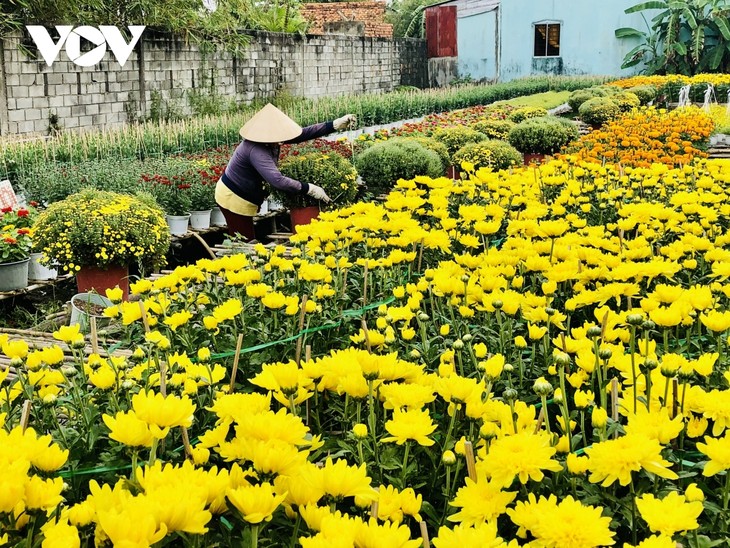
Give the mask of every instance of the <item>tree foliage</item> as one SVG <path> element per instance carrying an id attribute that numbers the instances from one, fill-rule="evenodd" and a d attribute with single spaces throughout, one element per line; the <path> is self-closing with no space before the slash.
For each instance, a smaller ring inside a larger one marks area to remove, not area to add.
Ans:
<path id="1" fill-rule="evenodd" d="M 253 0 L 218 0 L 214 11 L 204 8 L 202 0 L 86 0 L 82 2 L 75 0 L 2 0 L 0 11 L 0 36 L 16 31 L 23 30 L 25 25 L 34 24 L 51 27 L 61 24 L 86 25 L 113 25 L 123 28 L 127 25 L 143 24 L 152 30 L 171 33 L 204 46 L 221 47 L 235 51 L 246 45 L 248 38 L 241 29 L 257 29 L 281 32 L 301 32 L 307 27 L 300 15 L 297 0 L 286 0 L 282 3 L 260 2 Z"/>
<path id="2" fill-rule="evenodd" d="M 640 3 L 625 10 L 625 13 L 641 13 L 646 25 L 646 32 L 633 28 L 620 28 L 615 31 L 616 38 L 638 38 L 641 42 L 626 55 L 622 68 L 629 68 L 644 62 L 646 72 L 654 74 L 682 74 L 689 75 L 701 72 L 727 72 L 730 68 L 730 0 L 655 0 Z M 643 12 L 651 12 L 653 16 L 650 23 Z"/>
<path id="3" fill-rule="evenodd" d="M 386 14 L 386 21 L 393 25 L 393 33 L 394 37 L 400 37 L 423 38 L 425 35 L 425 8 L 437 2 L 437 0 L 395 0 Z"/>

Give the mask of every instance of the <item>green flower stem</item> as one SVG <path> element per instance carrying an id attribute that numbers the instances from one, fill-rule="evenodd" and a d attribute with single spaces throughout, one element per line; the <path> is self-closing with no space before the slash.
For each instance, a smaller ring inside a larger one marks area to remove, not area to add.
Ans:
<path id="1" fill-rule="evenodd" d="M 564 430 L 569 442 L 569 451 L 572 452 L 572 434 L 570 424 L 570 415 L 568 405 L 565 381 L 565 368 L 561 366 L 559 370 L 559 382 L 562 394 L 562 400 L 561 407 L 563 415 L 564 425 Z"/>
<path id="2" fill-rule="evenodd" d="M 637 543 L 637 539 L 636 516 L 637 512 L 636 499 L 636 495 L 633 481 L 632 477 L 630 484 L 631 507 L 632 519 L 632 542 L 635 546 Z"/>
<path id="3" fill-rule="evenodd" d="M 371 434 L 373 442 L 373 452 L 376 468 L 381 476 L 382 480 L 382 471 L 379 465 L 378 448 L 376 436 L 376 422 L 374 402 L 374 397 L 373 380 L 368 380 L 368 397 L 369 411 L 368 424 Z"/>
<path id="4" fill-rule="evenodd" d="M 297 537 L 301 522 L 301 516 L 298 512 L 294 528 L 290 542 L 290 548 L 294 548 L 296 545 Z"/>
<path id="5" fill-rule="evenodd" d="M 136 473 L 138 458 L 138 452 L 136 448 L 132 450 L 132 458 L 130 480 L 131 482 L 136 483 L 137 481 L 136 477 Z"/>
<path id="6" fill-rule="evenodd" d="M 148 461 L 148 465 L 151 466 L 153 465 L 156 459 L 156 454 L 159 441 L 157 438 L 153 438 Z"/>
<path id="7" fill-rule="evenodd" d="M 544 421 L 546 428 L 547 433 L 551 436 L 551 430 L 549 422 L 549 417 L 547 403 L 547 396 L 543 394 L 541 397 L 542 406 Z"/>
<path id="8" fill-rule="evenodd" d="M 455 408 L 453 413 L 451 417 L 445 440 L 443 447 L 443 451 L 448 450 L 452 432 L 454 428 L 456 416 L 458 412 L 460 404 L 454 404 Z"/>
<path id="9" fill-rule="evenodd" d="M 636 369 L 635 356 L 636 328 L 632 324 L 631 328 L 630 343 L 630 349 L 631 365 L 633 385 L 633 411 L 635 415 L 637 412 L 637 374 Z"/>
<path id="10" fill-rule="evenodd" d="M 257 548 L 258 544 L 258 528 L 259 530 L 258 524 L 254 524 L 251 528 L 251 547 L 253 548 Z"/>
<path id="11" fill-rule="evenodd" d="M 405 488 L 406 473 L 408 461 L 410 445 L 408 441 L 406 441 L 405 444 L 404 458 L 403 460 L 401 474 L 401 489 Z"/>

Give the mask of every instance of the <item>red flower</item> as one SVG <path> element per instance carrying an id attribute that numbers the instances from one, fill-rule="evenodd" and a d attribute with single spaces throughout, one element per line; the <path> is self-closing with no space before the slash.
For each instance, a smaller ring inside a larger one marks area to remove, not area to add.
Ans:
<path id="1" fill-rule="evenodd" d="M 13 244 L 11 245 L 17 244 L 17 240 L 14 238 L 9 236 L 4 238 L 4 242 L 8 244 Z"/>
<path id="2" fill-rule="evenodd" d="M 23 235 L 31 233 L 30 232 L 30 230 L 26 228 L 22 228 L 17 230 L 18 234 L 23 234 Z"/>
<path id="3" fill-rule="evenodd" d="M 0 212 L 4 213 L 8 213 L 12 211 L 12 207 L 5 207 L 1 209 Z"/>
<path id="4" fill-rule="evenodd" d="M 20 208 L 17 212 L 18 217 L 26 217 L 29 215 L 29 211 L 26 209 Z"/>
<path id="5" fill-rule="evenodd" d="M 39 203 L 36 201 L 30 201 L 30 205 L 35 208 L 36 207 L 38 207 Z"/>

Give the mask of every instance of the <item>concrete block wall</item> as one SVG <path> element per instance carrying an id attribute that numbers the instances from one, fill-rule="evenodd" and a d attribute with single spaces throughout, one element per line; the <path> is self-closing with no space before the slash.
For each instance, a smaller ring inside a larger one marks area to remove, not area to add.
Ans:
<path id="1" fill-rule="evenodd" d="M 341 35 L 306 36 L 250 31 L 251 43 L 238 58 L 227 52 L 203 53 L 194 45 L 146 31 L 124 66 L 120 67 L 109 51 L 95 67 L 78 67 L 69 60 L 63 48 L 51 68 L 42 60 L 31 58 L 18 49 L 22 36 L 11 36 L 0 43 L 0 135 L 48 134 L 51 115 L 57 116 L 59 126 L 69 130 L 111 129 L 150 115 L 158 97 L 165 107 L 183 115 L 192 114 L 189 98 L 194 93 L 210 94 L 212 90 L 222 98 L 242 102 L 269 98 L 282 91 L 309 98 L 356 93 L 389 91 L 399 85 L 425 86 L 427 82 L 427 64 L 424 41 Z"/>

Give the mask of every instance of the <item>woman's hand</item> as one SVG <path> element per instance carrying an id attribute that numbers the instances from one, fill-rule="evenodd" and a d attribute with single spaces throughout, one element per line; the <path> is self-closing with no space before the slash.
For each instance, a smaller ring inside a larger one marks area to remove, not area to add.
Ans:
<path id="1" fill-rule="evenodd" d="M 338 118 L 333 121 L 333 125 L 334 129 L 339 130 L 350 128 L 351 129 L 355 127 L 357 123 L 357 120 L 354 114 L 347 114 L 342 117 Z"/>
<path id="2" fill-rule="evenodd" d="M 323 201 L 327 203 L 331 201 L 325 191 L 319 186 L 310 182 L 309 187 L 307 195 L 317 200 Z"/>

